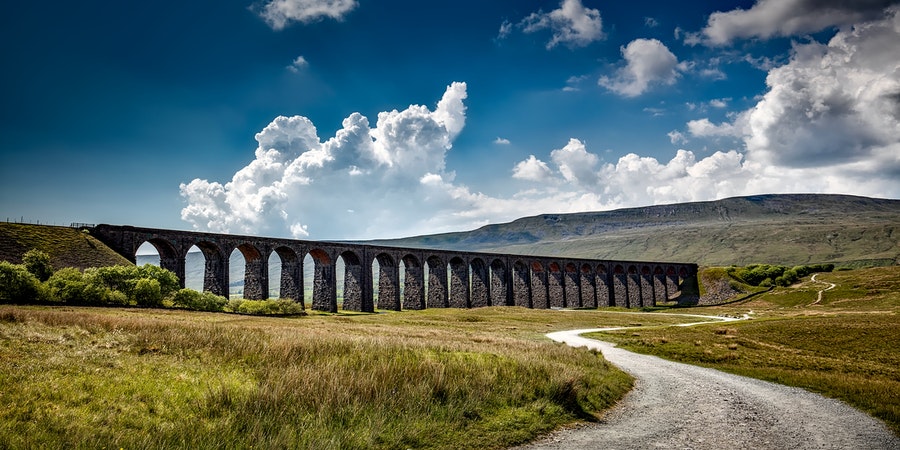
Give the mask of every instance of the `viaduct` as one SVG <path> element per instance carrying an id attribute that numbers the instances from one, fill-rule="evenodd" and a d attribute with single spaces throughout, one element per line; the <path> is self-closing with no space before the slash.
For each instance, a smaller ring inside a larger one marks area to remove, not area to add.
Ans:
<path id="1" fill-rule="evenodd" d="M 311 307 L 316 310 L 337 312 L 337 276 L 343 276 L 344 286 L 342 310 L 371 312 L 375 310 L 373 262 L 379 262 L 377 308 L 391 310 L 455 307 L 514 306 L 537 308 L 616 306 L 630 308 L 649 306 L 678 297 L 683 292 L 697 294 L 697 264 L 599 260 L 407 248 L 348 243 L 296 240 L 107 225 L 84 227 L 95 237 L 129 260 L 135 263 L 137 249 L 145 242 L 152 244 L 160 254 L 160 266 L 175 272 L 184 287 L 186 254 L 192 246 L 197 246 L 206 257 L 203 290 L 228 297 L 229 293 L 229 257 L 236 248 L 245 258 L 244 298 L 249 299 L 265 299 L 269 297 L 268 260 L 274 251 L 281 260 L 280 297 L 304 302 L 304 260 L 308 254 L 315 264 Z M 337 274 L 337 258 L 344 260 L 344 274 Z M 400 287 L 401 262 L 404 269 L 404 287 Z"/>

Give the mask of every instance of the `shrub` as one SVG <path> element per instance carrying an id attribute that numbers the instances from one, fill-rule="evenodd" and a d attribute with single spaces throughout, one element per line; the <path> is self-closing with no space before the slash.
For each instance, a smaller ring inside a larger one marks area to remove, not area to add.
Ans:
<path id="1" fill-rule="evenodd" d="M 789 268 L 785 266 L 756 264 L 741 268 L 735 267 L 728 267 L 727 273 L 749 285 L 767 287 L 775 285 L 780 286 L 788 286 L 798 281 L 802 278 L 816 272 L 831 272 L 834 268 L 834 264 L 823 264 L 800 266 Z"/>
<path id="2" fill-rule="evenodd" d="M 186 288 L 176 291 L 172 298 L 173 304 L 176 307 L 202 311 L 208 311 L 219 312 L 223 311 L 228 302 L 227 298 L 208 292 L 200 292 Z"/>
<path id="3" fill-rule="evenodd" d="M 87 270 L 85 274 L 74 268 L 63 268 L 52 275 L 47 282 L 50 298 L 55 301 L 86 305 L 104 305 L 108 304 L 119 305 L 128 305 L 128 297 L 123 293 L 109 288 L 95 280 Z"/>
<path id="4" fill-rule="evenodd" d="M 234 299 L 228 302 L 228 310 L 235 313 L 255 315 L 290 315 L 303 314 L 304 310 L 300 304 L 292 300 L 287 299 L 269 300 L 252 300 Z"/>
<path id="5" fill-rule="evenodd" d="M 146 264 L 137 268 L 137 274 L 139 278 L 147 278 L 157 281 L 160 287 L 160 293 L 163 298 L 168 297 L 180 289 L 180 285 L 179 280 L 176 275 L 172 271 L 150 264 Z"/>
<path id="6" fill-rule="evenodd" d="M 171 295 L 179 289 L 179 282 L 177 276 L 170 271 L 153 265 L 147 264 L 141 267 L 131 266 L 111 266 L 87 269 L 84 273 L 85 282 L 95 285 L 99 289 L 122 293 L 126 298 L 141 306 L 160 306 L 163 299 Z"/>
<path id="7" fill-rule="evenodd" d="M 28 272 L 32 274 L 41 282 L 47 281 L 53 273 L 53 269 L 51 264 L 49 255 L 42 251 L 36 249 L 32 249 L 23 254 L 23 263 Z"/>
<path id="8" fill-rule="evenodd" d="M 46 297 L 44 289 L 37 277 L 25 268 L 27 266 L 13 264 L 4 261 L 0 261 L 0 303 L 28 303 L 42 300 Z"/>
<path id="9" fill-rule="evenodd" d="M 161 293 L 160 284 L 157 280 L 149 278 L 142 278 L 135 280 L 133 289 L 132 290 L 132 295 L 137 305 L 142 306 L 156 307 L 162 304 L 163 297 Z"/>

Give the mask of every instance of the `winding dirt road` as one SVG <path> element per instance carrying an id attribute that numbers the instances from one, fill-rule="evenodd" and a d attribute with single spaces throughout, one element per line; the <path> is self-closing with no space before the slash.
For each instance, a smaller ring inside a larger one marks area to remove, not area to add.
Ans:
<path id="1" fill-rule="evenodd" d="M 567 449 L 900 449 L 900 439 L 889 431 L 884 424 L 843 403 L 802 390 L 695 366 L 668 361 L 654 356 L 642 355 L 617 348 L 612 344 L 582 337 L 581 334 L 605 329 L 565 331 L 547 334 L 551 339 L 573 346 L 600 350 L 609 361 L 635 377 L 635 387 L 600 423 L 558 432 L 542 440 L 519 448 L 532 450 Z"/>

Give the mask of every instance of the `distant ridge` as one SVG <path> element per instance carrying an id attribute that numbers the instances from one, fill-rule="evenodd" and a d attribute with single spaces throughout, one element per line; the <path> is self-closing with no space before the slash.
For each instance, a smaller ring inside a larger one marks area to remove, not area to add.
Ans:
<path id="1" fill-rule="evenodd" d="M 880 199 L 856 196 L 821 194 L 769 194 L 729 198 L 721 200 L 622 209 L 610 211 L 563 214 L 546 214 L 518 219 L 509 223 L 489 225 L 469 232 L 457 232 L 390 240 L 372 241 L 377 244 L 534 254 L 561 255 L 607 259 L 695 261 L 703 265 L 720 265 L 766 263 L 793 265 L 822 262 L 832 262 L 849 266 L 897 264 L 900 260 L 900 200 Z"/>

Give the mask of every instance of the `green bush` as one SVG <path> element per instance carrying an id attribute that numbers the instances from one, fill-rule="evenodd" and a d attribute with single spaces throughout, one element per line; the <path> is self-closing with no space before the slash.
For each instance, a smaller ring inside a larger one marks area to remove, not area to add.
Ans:
<path id="1" fill-rule="evenodd" d="M 292 300 L 287 299 L 267 300 L 254 300 L 234 299 L 229 301 L 226 310 L 235 313 L 255 315 L 290 315 L 303 314 L 304 310 L 300 304 Z"/>
<path id="2" fill-rule="evenodd" d="M 223 311 L 228 302 L 227 298 L 207 292 L 202 293 L 194 290 L 185 288 L 177 291 L 172 298 L 173 306 L 193 310 L 219 312 Z"/>
<path id="3" fill-rule="evenodd" d="M 13 264 L 4 261 L 0 261 L 0 303 L 29 303 L 37 301 L 41 301 L 45 299 L 45 291 L 37 277 L 26 269 L 26 266 Z"/>
<path id="4" fill-rule="evenodd" d="M 33 249 L 26 252 L 23 256 L 23 263 L 28 272 L 32 274 L 41 282 L 47 281 L 53 273 L 53 269 L 51 264 L 49 255 L 41 250 Z"/>
<path id="5" fill-rule="evenodd" d="M 131 266 L 111 266 L 86 269 L 84 273 L 85 282 L 93 284 L 99 289 L 106 289 L 124 294 L 125 297 L 140 306 L 160 306 L 163 299 L 168 297 L 179 289 L 179 282 L 177 276 L 172 272 L 153 265 L 147 264 L 141 267 Z"/>
<path id="6" fill-rule="evenodd" d="M 834 264 L 823 264 L 800 266 L 789 268 L 785 266 L 758 264 L 754 264 L 742 268 L 738 267 L 729 267 L 727 270 L 730 275 L 740 280 L 749 285 L 767 287 L 775 285 L 780 286 L 788 286 L 795 283 L 804 277 L 816 272 L 831 272 L 834 268 Z"/>
<path id="7" fill-rule="evenodd" d="M 157 280 L 149 278 L 142 278 L 135 280 L 132 295 L 138 306 L 159 307 L 162 303 L 163 297 L 161 293 L 160 284 Z"/>
<path id="8" fill-rule="evenodd" d="M 93 278 L 88 270 L 84 273 L 74 268 L 63 268 L 52 275 L 47 283 L 51 300 L 84 305 L 125 305 L 129 304 L 127 295 L 103 285 Z"/>

